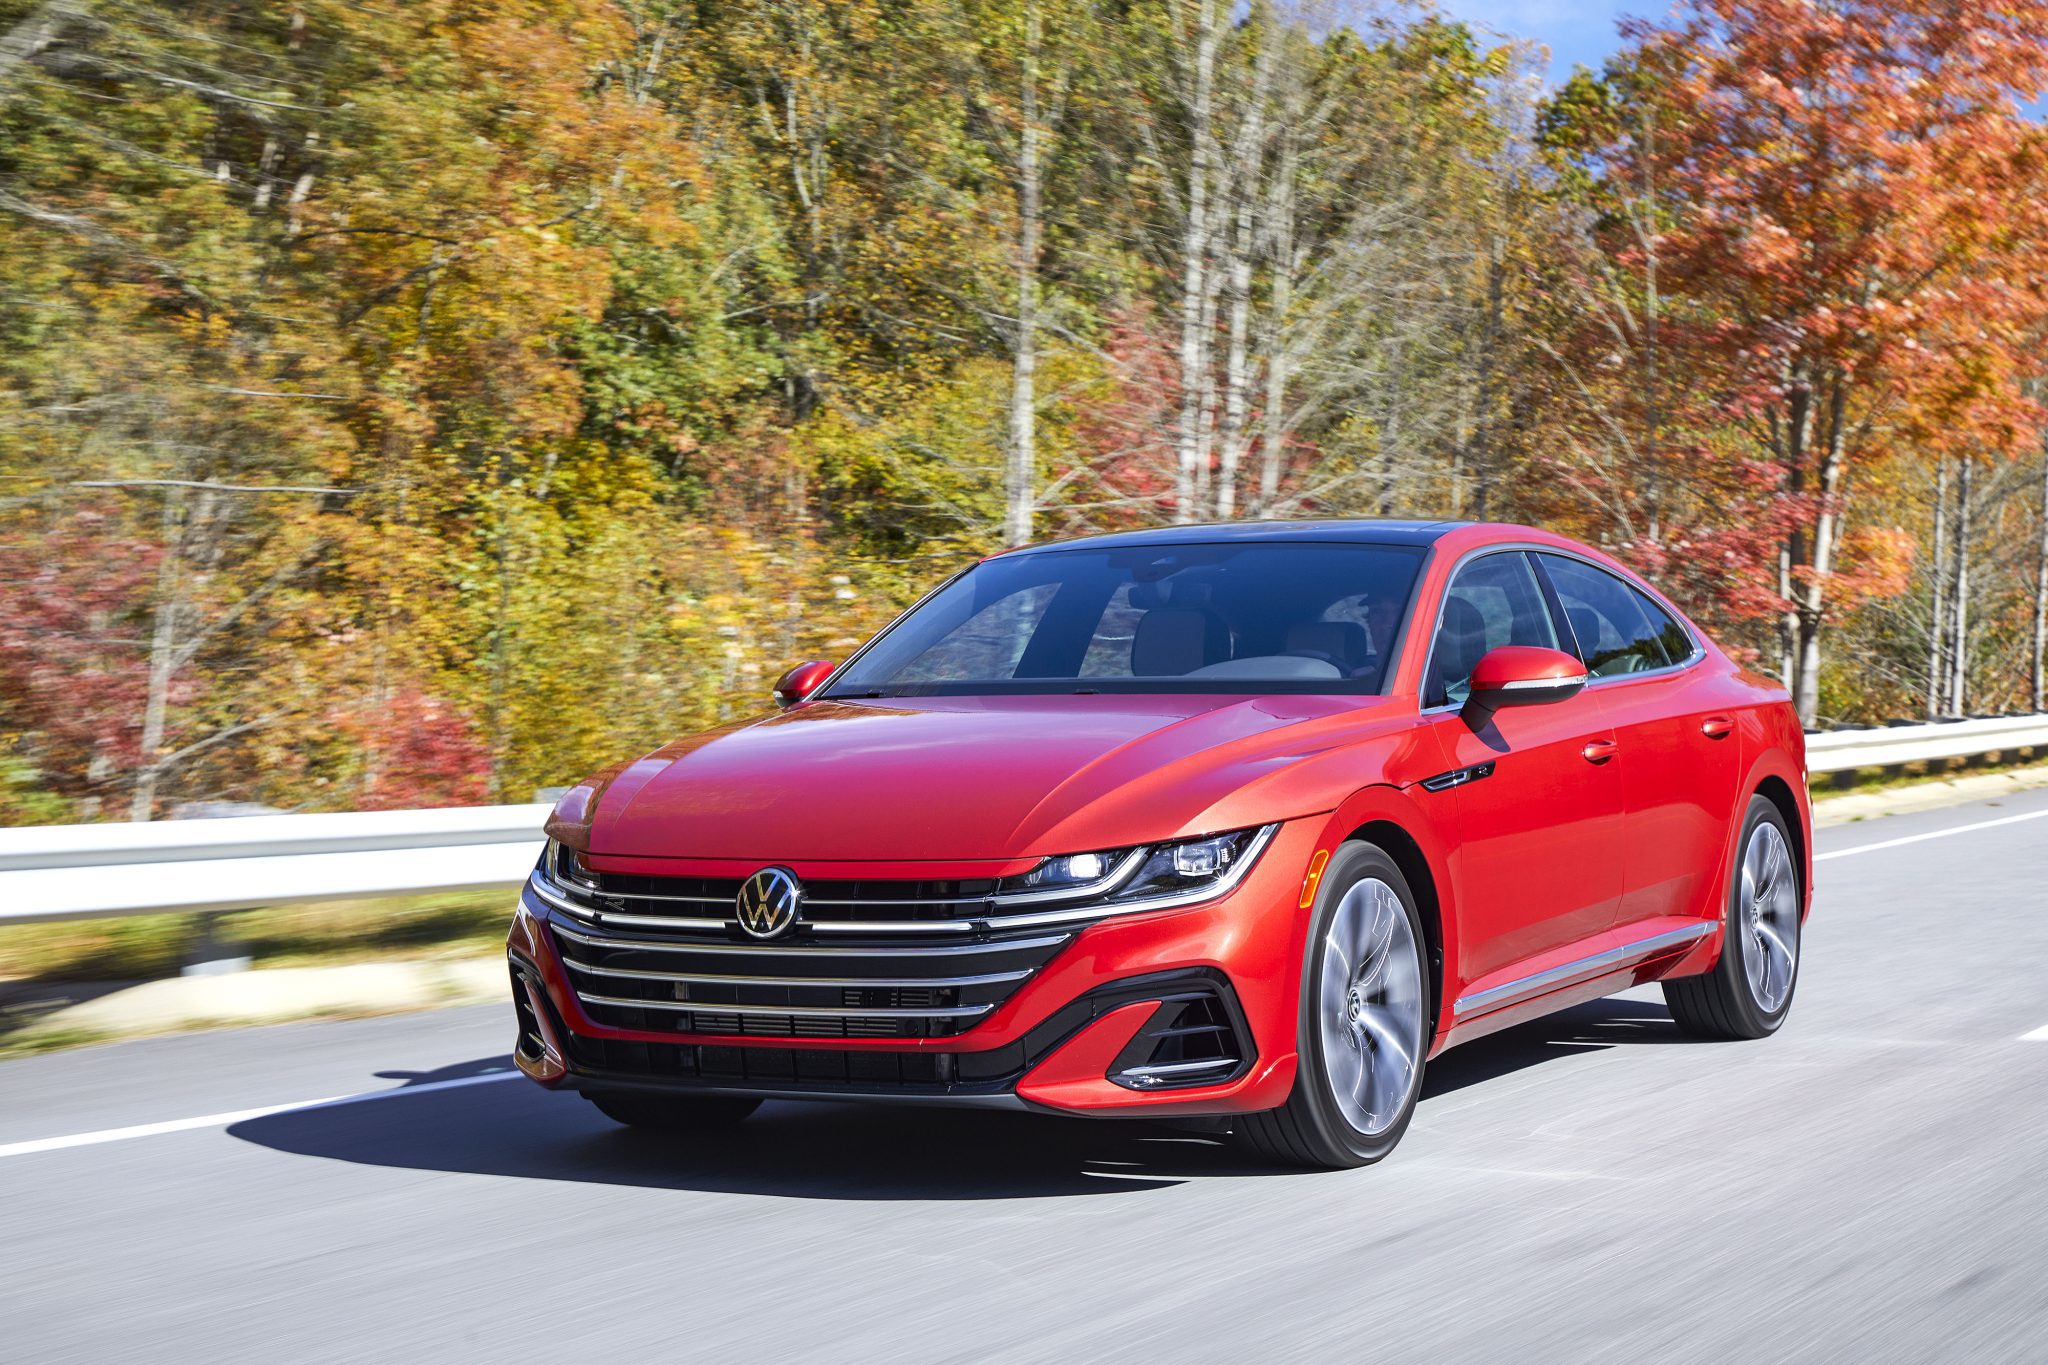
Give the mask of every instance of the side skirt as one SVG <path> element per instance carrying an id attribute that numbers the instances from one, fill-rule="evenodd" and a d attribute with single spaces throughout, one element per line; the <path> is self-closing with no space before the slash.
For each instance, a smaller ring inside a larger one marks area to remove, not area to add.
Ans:
<path id="1" fill-rule="evenodd" d="M 1577 983 L 1621 972 L 1649 959 L 1683 949 L 1720 927 L 1713 921 L 1702 921 L 1623 944 L 1483 991 L 1459 997 L 1452 1013 L 1457 1026 L 1491 1013 L 1565 989 Z"/>

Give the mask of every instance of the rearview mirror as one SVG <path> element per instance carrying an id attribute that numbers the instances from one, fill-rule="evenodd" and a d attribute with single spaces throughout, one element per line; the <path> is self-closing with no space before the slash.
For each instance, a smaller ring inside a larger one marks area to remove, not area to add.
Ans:
<path id="1" fill-rule="evenodd" d="M 808 699 L 819 690 L 834 670 L 835 665 L 828 661 L 814 660 L 797 665 L 786 672 L 774 685 L 773 698 L 778 706 L 786 708 Z"/>
<path id="2" fill-rule="evenodd" d="M 1587 669 L 1578 659 L 1559 650 L 1541 647 L 1508 645 L 1489 650 L 1478 662 L 1472 672 L 1465 712 L 1478 720 L 1495 711 L 1507 707 L 1550 703 L 1565 700 L 1577 694 L 1587 683 Z"/>

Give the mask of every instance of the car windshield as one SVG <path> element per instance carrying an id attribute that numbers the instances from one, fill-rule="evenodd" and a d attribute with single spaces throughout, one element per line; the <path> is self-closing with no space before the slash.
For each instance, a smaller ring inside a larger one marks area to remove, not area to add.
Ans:
<path id="1" fill-rule="evenodd" d="M 1249 542 L 1044 550 L 998 557 L 981 563 L 926 599 L 834 677 L 824 695 L 832 698 L 1070 692 L 1380 692 L 1420 565 L 1421 551 L 1411 547 L 1355 544 Z"/>

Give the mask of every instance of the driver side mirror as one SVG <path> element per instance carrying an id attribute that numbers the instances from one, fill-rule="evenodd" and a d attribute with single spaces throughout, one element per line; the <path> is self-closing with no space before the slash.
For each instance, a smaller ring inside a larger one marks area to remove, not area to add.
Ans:
<path id="1" fill-rule="evenodd" d="M 1577 694 L 1588 681 L 1587 667 L 1576 658 L 1559 650 L 1541 647 L 1511 645 L 1496 647 L 1485 654 L 1473 669 L 1465 714 L 1479 724 L 1492 712 L 1509 707 L 1550 703 L 1565 700 Z"/>
<path id="2" fill-rule="evenodd" d="M 773 698 L 777 705 L 785 709 L 809 698 L 819 690 L 833 672 L 835 665 L 828 661 L 814 660 L 799 664 L 787 671 L 774 685 Z"/>

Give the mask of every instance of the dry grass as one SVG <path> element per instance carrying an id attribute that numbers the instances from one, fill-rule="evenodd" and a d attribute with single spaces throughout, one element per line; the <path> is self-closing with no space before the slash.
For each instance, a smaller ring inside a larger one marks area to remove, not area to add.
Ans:
<path id="1" fill-rule="evenodd" d="M 219 938 L 263 966 L 329 965 L 383 959 L 473 955 L 501 944 L 513 903 L 512 891 L 296 905 L 224 914 L 215 931 Z M 175 974 L 201 940 L 201 918 L 193 915 L 158 915 L 0 928 L 0 980 L 75 981 L 142 981 Z"/>

